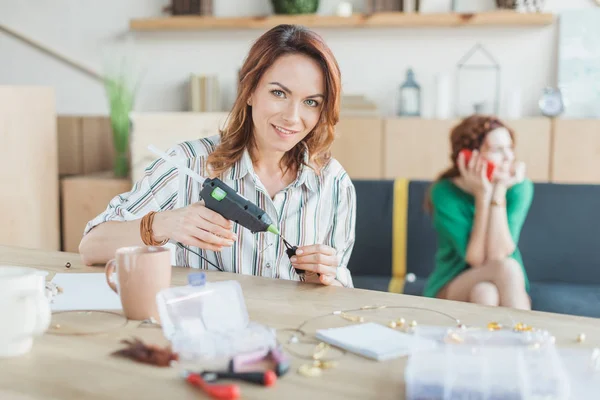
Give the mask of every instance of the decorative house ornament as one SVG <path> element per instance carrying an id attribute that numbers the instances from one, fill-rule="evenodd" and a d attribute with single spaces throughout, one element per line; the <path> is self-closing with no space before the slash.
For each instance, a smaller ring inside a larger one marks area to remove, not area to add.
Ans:
<path id="1" fill-rule="evenodd" d="M 398 113 L 399 116 L 412 117 L 421 116 L 421 90 L 420 85 L 416 82 L 413 70 L 409 68 L 406 74 L 406 80 L 400 87 L 400 105 Z"/>
<path id="2" fill-rule="evenodd" d="M 476 44 L 473 48 L 462 57 L 457 64 L 456 101 L 456 114 L 460 117 L 464 117 L 474 113 L 481 114 L 498 114 L 499 108 L 500 78 L 500 66 L 492 54 L 488 51 L 480 44 Z"/>

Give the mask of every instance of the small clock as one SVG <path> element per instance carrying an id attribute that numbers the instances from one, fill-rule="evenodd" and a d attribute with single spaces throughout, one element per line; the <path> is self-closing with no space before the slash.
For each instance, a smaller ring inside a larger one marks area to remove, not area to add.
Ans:
<path id="1" fill-rule="evenodd" d="M 549 117 L 555 117 L 561 114 L 564 110 L 564 104 L 562 95 L 560 89 L 557 89 L 548 87 L 545 88 L 541 97 L 538 103 L 540 109 L 543 115 Z"/>

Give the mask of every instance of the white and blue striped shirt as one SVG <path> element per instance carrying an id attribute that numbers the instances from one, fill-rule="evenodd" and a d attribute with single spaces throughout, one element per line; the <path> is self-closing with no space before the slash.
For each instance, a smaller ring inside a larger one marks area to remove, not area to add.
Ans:
<path id="1" fill-rule="evenodd" d="M 315 244 L 324 244 L 337 250 L 339 261 L 337 278 L 345 287 L 354 287 L 347 265 L 355 242 L 356 194 L 351 180 L 339 162 L 332 158 L 324 167 L 319 175 L 310 168 L 301 166 L 295 181 L 271 198 L 255 172 L 247 150 L 241 159 L 221 177 L 223 182 L 265 211 L 278 227 L 282 235 L 293 245 L 303 246 Z M 127 221 L 141 218 L 150 211 L 164 211 L 188 206 L 200 200 L 201 185 L 160 158 L 146 167 L 144 176 L 127 192 L 114 197 L 110 202 L 106 210 L 87 224 L 84 235 L 96 226 L 106 221 Z M 301 279 L 293 268 L 285 251 L 285 247 L 279 238 L 269 233 L 253 233 L 235 223 L 233 230 L 239 238 L 231 247 L 226 247 L 220 252 L 192 248 L 225 271 L 266 277 L 297 280 Z M 207 138 L 184 142 L 170 149 L 167 153 L 202 176 L 209 176 L 206 162 L 209 154 L 213 152 L 220 141 L 219 135 Z M 176 265 L 204 269 L 215 268 L 190 251 L 176 247 L 174 261 Z"/>

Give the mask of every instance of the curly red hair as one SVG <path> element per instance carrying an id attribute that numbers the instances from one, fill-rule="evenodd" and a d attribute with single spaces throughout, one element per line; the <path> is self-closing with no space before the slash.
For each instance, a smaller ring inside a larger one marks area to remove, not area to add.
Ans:
<path id="1" fill-rule="evenodd" d="M 479 115 L 473 115 L 464 119 L 456 126 L 452 130 L 450 134 L 450 141 L 451 149 L 450 160 L 452 165 L 441 173 L 434 182 L 444 179 L 449 179 L 460 176 L 460 172 L 457 163 L 458 156 L 461 150 L 467 149 L 471 150 L 480 149 L 488 133 L 498 128 L 505 128 L 509 133 L 514 145 L 515 141 L 515 132 L 495 116 Z M 430 212 L 432 208 L 431 197 L 427 195 L 425 207 Z"/>

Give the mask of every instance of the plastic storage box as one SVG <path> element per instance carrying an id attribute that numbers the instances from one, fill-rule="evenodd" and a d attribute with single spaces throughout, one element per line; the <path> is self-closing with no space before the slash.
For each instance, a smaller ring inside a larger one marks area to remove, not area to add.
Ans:
<path id="1" fill-rule="evenodd" d="M 570 398 L 569 380 L 561 360 L 554 346 L 533 349 L 521 346 L 490 346 L 446 345 L 436 351 L 415 353 L 409 360 L 405 373 L 407 400 L 458 400 L 463 399 L 476 400 L 566 400 Z"/>

